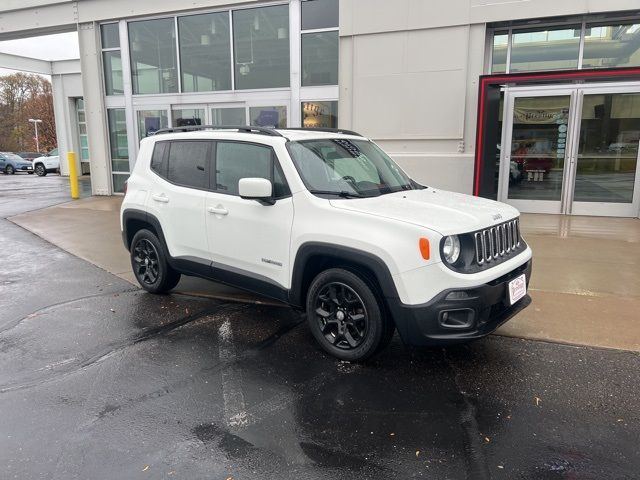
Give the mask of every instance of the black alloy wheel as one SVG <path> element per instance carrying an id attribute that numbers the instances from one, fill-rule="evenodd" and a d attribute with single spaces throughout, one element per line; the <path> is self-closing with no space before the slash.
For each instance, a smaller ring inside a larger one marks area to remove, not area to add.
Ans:
<path id="1" fill-rule="evenodd" d="M 361 345 L 366 335 L 368 328 L 367 310 L 360 296 L 349 286 L 339 282 L 332 282 L 324 285 L 316 296 L 316 306 L 315 311 L 318 327 L 329 343 L 338 348 L 346 350 L 351 350 Z"/>
<path id="2" fill-rule="evenodd" d="M 142 281 L 142 283 L 150 286 L 156 283 L 159 275 L 158 252 L 151 242 L 147 239 L 142 238 L 134 247 L 134 254 L 133 261 L 135 264 L 135 273 L 137 278 Z"/>
<path id="3" fill-rule="evenodd" d="M 325 351 L 342 360 L 353 361 L 363 361 L 382 350 L 392 338 L 395 328 L 392 320 L 387 317 L 385 306 L 379 299 L 375 283 L 364 275 L 340 267 L 322 271 L 312 282 L 307 293 L 306 309 L 308 322 L 311 332 Z"/>
<path id="4" fill-rule="evenodd" d="M 7 165 L 5 169 L 6 174 L 11 174 L 11 175 L 15 174 L 15 170 L 13 166 L 11 165 Z"/>
<path id="5" fill-rule="evenodd" d="M 141 229 L 135 234 L 131 243 L 130 252 L 130 256 L 132 268 L 138 282 L 144 289 L 152 293 L 164 293 L 174 288 L 178 283 L 181 277 L 180 273 L 175 271 L 168 263 L 167 259 L 166 250 L 163 245 L 154 233 L 145 229 Z"/>
<path id="6" fill-rule="evenodd" d="M 45 168 L 42 164 L 37 164 L 35 168 L 35 173 L 39 176 L 46 176 L 47 172 Z"/>

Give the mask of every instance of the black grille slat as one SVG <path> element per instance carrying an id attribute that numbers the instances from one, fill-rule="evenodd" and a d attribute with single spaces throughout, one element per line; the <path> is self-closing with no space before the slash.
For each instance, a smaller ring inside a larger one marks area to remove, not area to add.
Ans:
<path id="1" fill-rule="evenodd" d="M 494 226 L 479 231 L 474 234 L 476 261 L 477 265 L 483 265 L 499 258 L 509 256 L 517 250 L 521 243 L 519 224 L 519 218 Z"/>

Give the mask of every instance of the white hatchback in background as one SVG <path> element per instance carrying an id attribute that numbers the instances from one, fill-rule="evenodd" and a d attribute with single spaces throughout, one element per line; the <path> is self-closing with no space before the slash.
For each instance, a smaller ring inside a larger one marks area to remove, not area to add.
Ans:
<path id="1" fill-rule="evenodd" d="M 39 176 L 46 176 L 48 173 L 59 172 L 60 164 L 60 159 L 57 147 L 46 154 L 33 160 L 33 166 L 35 173 Z"/>
<path id="2" fill-rule="evenodd" d="M 472 340 L 489 334 L 531 302 L 526 290 L 531 273 L 531 251 L 520 235 L 518 211 L 507 204 L 423 186 L 410 179 L 375 143 L 350 131 L 197 126 L 166 129 L 142 141 L 136 165 L 128 181 L 121 212 L 122 239 L 130 252 L 132 268 L 141 286 L 152 293 L 164 293 L 176 286 L 182 274 L 199 276 L 262 294 L 306 311 L 310 329 L 321 346 L 336 357 L 352 361 L 363 360 L 380 351 L 389 342 L 396 328 L 405 343 L 413 345 L 439 345 Z"/>

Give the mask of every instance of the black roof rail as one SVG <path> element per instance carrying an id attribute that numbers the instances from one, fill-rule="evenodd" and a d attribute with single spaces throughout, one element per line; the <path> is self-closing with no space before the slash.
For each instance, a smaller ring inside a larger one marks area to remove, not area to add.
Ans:
<path id="1" fill-rule="evenodd" d="M 255 126 L 236 126 L 214 125 L 191 125 L 185 126 L 164 128 L 157 130 L 153 135 L 168 133 L 204 130 L 236 130 L 240 133 L 252 133 L 268 135 L 268 136 L 285 137 L 275 129 Z"/>
<path id="2" fill-rule="evenodd" d="M 350 130 L 335 128 L 305 128 L 293 127 L 291 128 L 284 128 L 281 130 L 291 130 L 324 132 L 351 135 L 362 137 L 365 136 L 354 131 Z"/>

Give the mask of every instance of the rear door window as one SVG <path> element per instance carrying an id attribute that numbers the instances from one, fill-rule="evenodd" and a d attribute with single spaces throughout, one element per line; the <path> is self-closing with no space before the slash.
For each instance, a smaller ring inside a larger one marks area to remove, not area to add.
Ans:
<path id="1" fill-rule="evenodd" d="M 167 159 L 167 179 L 171 182 L 175 184 L 191 188 L 204 189 L 208 188 L 208 166 L 212 142 L 208 141 L 195 141 L 171 141 L 169 145 L 169 151 Z"/>

